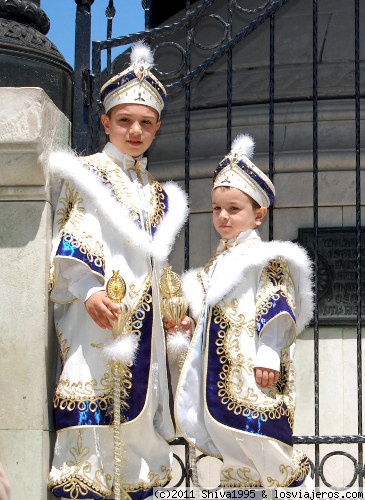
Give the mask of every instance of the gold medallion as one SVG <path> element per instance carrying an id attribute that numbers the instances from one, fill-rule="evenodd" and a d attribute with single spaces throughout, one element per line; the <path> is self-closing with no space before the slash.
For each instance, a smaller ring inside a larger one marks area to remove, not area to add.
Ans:
<path id="1" fill-rule="evenodd" d="M 179 275 L 171 270 L 171 265 L 170 267 L 165 268 L 162 274 L 160 280 L 160 290 L 163 297 L 168 298 L 177 297 L 181 293 L 182 289 L 182 281 Z"/>
<path id="2" fill-rule="evenodd" d="M 106 291 L 108 296 L 113 302 L 120 303 L 126 294 L 126 284 L 123 278 L 120 276 L 119 271 L 113 271 L 113 276 L 107 281 Z"/>

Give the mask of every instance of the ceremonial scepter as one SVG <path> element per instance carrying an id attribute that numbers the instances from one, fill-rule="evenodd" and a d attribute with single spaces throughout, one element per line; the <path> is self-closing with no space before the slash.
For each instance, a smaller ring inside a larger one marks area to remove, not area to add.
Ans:
<path id="1" fill-rule="evenodd" d="M 179 370 L 181 370 L 185 360 L 186 353 L 190 343 L 190 338 L 185 334 L 181 328 L 181 321 L 186 315 L 188 307 L 188 301 L 181 295 L 182 291 L 182 281 L 180 277 L 177 273 L 173 272 L 171 266 L 163 270 L 160 280 L 160 291 L 163 297 L 161 300 L 161 311 L 164 317 L 175 323 L 177 327 L 176 332 L 167 335 L 167 348 L 170 358 L 178 364 Z M 199 484 L 195 446 L 188 444 L 188 451 L 192 481 L 194 486 L 198 486 Z"/>
<path id="2" fill-rule="evenodd" d="M 185 334 L 181 328 L 181 321 L 186 315 L 188 304 L 187 300 L 181 295 L 182 289 L 182 281 L 179 275 L 171 270 L 171 265 L 170 267 L 165 268 L 160 279 L 160 291 L 163 297 L 161 300 L 161 311 L 164 317 L 176 324 L 177 330 L 172 334 L 168 334 L 167 339 L 167 346 L 169 354 L 175 360 L 177 360 L 180 370 L 184 361 L 184 357 L 188 348 L 191 339 Z"/>
<path id="3" fill-rule="evenodd" d="M 119 306 L 120 310 L 118 317 L 115 321 L 111 321 L 112 326 L 113 342 L 104 347 L 104 353 L 108 359 L 110 368 L 113 378 L 113 427 L 114 449 L 114 490 L 115 500 L 130 499 L 128 492 L 122 487 L 122 463 L 124 454 L 123 443 L 121 435 L 121 425 L 123 417 L 122 410 L 127 407 L 126 400 L 128 396 L 128 391 L 131 387 L 131 376 L 130 367 L 133 363 L 137 347 L 137 339 L 131 330 L 131 314 L 128 305 L 123 302 L 126 292 L 126 285 L 124 279 L 119 275 L 119 271 L 113 271 L 113 275 L 109 280 L 107 284 L 106 291 L 108 297 Z"/>

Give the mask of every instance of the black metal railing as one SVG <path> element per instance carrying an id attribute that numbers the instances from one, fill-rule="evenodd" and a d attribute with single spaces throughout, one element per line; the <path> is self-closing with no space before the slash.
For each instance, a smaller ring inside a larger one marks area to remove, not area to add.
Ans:
<path id="1" fill-rule="evenodd" d="M 304 4 L 308 6 L 308 0 L 257 0 L 255 7 L 243 7 L 244 0 L 226 0 L 227 9 L 224 17 L 213 9 L 225 3 L 212 0 L 186 1 L 185 9 L 180 12 L 180 17 L 167 25 L 151 27 L 149 19 L 151 1 L 144 0 L 142 4 L 145 11 L 146 31 L 112 38 L 112 29 L 116 11 L 113 0 L 106 1 L 106 40 L 92 42 L 92 71 L 86 62 L 90 55 L 90 44 L 85 43 L 85 35 L 89 37 L 89 27 L 84 25 L 90 22 L 92 1 L 75 0 L 78 5 L 76 43 L 76 51 L 79 55 L 75 62 L 74 145 L 79 152 L 93 153 L 99 149 L 100 136 L 98 91 L 102 83 L 113 71 L 112 49 L 119 47 L 128 48 L 135 40 L 143 39 L 152 44 L 158 53 L 159 48 L 170 46 L 181 54 L 181 62 L 174 71 L 159 72 L 170 96 L 183 89 L 185 122 L 184 149 L 184 175 L 185 189 L 189 194 L 191 145 L 191 116 L 192 104 L 191 87 L 218 62 L 226 60 L 226 145 L 228 150 L 232 137 L 232 114 L 234 109 L 233 82 L 235 49 L 245 43 L 256 30 L 265 23 L 269 23 L 268 52 L 268 94 L 261 98 L 268 106 L 268 143 L 269 175 L 272 179 L 275 174 L 275 111 L 280 99 L 277 95 L 276 77 L 277 25 L 278 14 L 288 7 L 298 8 Z M 312 103 L 312 139 L 313 245 L 315 310 L 313 322 L 314 406 L 314 435 L 294 436 L 294 444 L 314 447 L 312 470 L 316 486 L 323 484 L 334 489 L 345 489 L 355 485 L 362 488 L 364 476 L 363 445 L 365 441 L 362 420 L 363 409 L 362 394 L 362 344 L 363 308 L 362 297 L 364 286 L 362 249 L 364 245 L 361 218 L 361 106 L 363 94 L 361 90 L 360 28 L 360 9 L 359 0 L 348 2 L 353 10 L 353 28 L 346 36 L 353 36 L 353 89 L 343 97 L 354 102 L 354 168 L 356 193 L 354 202 L 356 217 L 356 319 L 354 325 L 356 332 L 356 353 L 357 375 L 353 383 L 357 388 L 357 435 L 321 435 L 320 416 L 320 366 L 319 265 L 320 208 L 319 203 L 319 153 L 320 149 L 319 128 L 319 103 L 328 96 L 322 95 L 319 77 L 322 54 L 319 38 L 319 1 L 313 0 L 310 8 L 312 17 L 312 88 L 308 95 L 304 93 L 299 99 Z M 353 476 L 340 485 L 333 485 L 326 475 L 327 463 L 334 457 L 341 457 L 353 464 Z M 222 33 L 218 42 L 209 44 L 198 40 L 197 31 L 202 20 L 210 18 L 219 25 Z M 180 438 L 175 444 L 184 447 L 183 457 L 175 455 L 181 467 L 181 476 L 175 483 L 189 485 L 192 477 L 187 443 Z M 185 236 L 185 268 L 189 267 L 189 224 Z M 271 210 L 269 217 L 269 238 L 273 239 L 274 227 L 274 214 Z M 243 14 L 247 20 L 246 24 L 237 26 L 235 19 Z M 193 50 L 209 54 L 193 60 Z M 184 44 L 176 41 L 176 33 L 183 34 Z M 106 52 L 106 69 L 102 68 L 102 55 Z M 332 449 L 339 445 L 347 447 L 349 451 Z M 322 453 L 322 448 L 332 445 L 330 452 Z M 353 452 L 353 445 L 357 446 L 357 452 Z M 252 6 L 254 1 L 245 2 Z"/>

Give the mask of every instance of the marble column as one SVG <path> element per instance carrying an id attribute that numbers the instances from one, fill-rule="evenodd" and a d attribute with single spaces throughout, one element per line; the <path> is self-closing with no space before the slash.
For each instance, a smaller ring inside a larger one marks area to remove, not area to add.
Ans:
<path id="1" fill-rule="evenodd" d="M 70 130 L 69 120 L 61 112 L 41 88 L 12 88 L 2 87 L 0 91 L 0 212 L 0 264 L 1 268 L 0 335 L 1 360 L 0 367 L 0 460 L 11 484 L 11 497 L 43 500 L 52 498 L 46 484 L 53 444 L 51 401 L 56 371 L 56 346 L 52 323 L 52 315 L 48 297 L 48 266 L 51 240 L 52 210 L 48 164 L 49 153 L 52 149 L 69 144 Z"/>

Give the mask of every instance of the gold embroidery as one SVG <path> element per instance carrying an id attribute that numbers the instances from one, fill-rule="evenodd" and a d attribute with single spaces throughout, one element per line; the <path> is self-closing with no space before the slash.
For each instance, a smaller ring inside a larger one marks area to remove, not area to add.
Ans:
<path id="1" fill-rule="evenodd" d="M 62 367 L 63 367 L 68 357 L 69 351 L 70 351 L 70 347 L 68 344 L 67 339 L 64 339 L 61 332 L 59 331 L 59 327 L 58 323 L 55 325 L 56 333 L 58 340 L 60 355 Z"/>
<path id="2" fill-rule="evenodd" d="M 213 255 L 208 261 L 205 265 L 203 269 L 205 274 L 209 274 L 209 270 L 213 263 L 221 252 L 222 254 L 223 250 L 220 252 L 216 251 Z M 199 274 L 200 276 L 200 280 L 203 280 L 201 271 Z"/>
<path id="3" fill-rule="evenodd" d="M 157 182 L 153 182 L 151 189 L 153 193 L 152 200 L 152 204 L 153 210 L 149 217 L 150 226 L 156 228 L 165 215 L 166 206 L 165 201 L 165 195 L 162 186 Z"/>
<path id="4" fill-rule="evenodd" d="M 253 471 L 248 467 L 226 467 L 221 469 L 221 477 L 220 486 L 224 488 L 231 488 L 238 487 L 253 488 L 262 487 L 261 480 L 250 477 L 250 473 Z"/>
<path id="5" fill-rule="evenodd" d="M 293 465 L 281 465 L 279 469 L 281 474 L 284 475 L 284 479 L 281 482 L 276 479 L 269 477 L 267 479 L 270 488 L 287 487 L 293 483 L 297 481 L 303 481 L 308 474 L 310 473 L 311 469 L 309 460 L 303 452 L 298 450 L 294 450 L 293 456 L 291 459 Z"/>
<path id="6" fill-rule="evenodd" d="M 50 267 L 48 283 L 48 290 L 50 294 L 54 288 L 55 284 L 55 269 L 54 264 L 55 263 L 51 262 Z"/>
<path id="7" fill-rule="evenodd" d="M 270 261 L 263 271 L 261 275 L 258 290 L 256 311 L 257 309 L 256 319 L 260 321 L 260 317 L 268 314 L 273 305 L 272 300 L 277 301 L 281 295 L 285 297 L 292 311 L 295 311 L 294 294 L 294 287 L 287 262 L 281 257 L 277 258 L 277 259 Z"/>
<path id="8" fill-rule="evenodd" d="M 98 154 L 90 157 L 83 157 L 84 166 L 98 175 L 106 186 L 110 186 L 111 191 L 113 195 L 121 205 L 127 208 L 131 215 L 133 221 L 139 220 L 139 208 L 133 199 L 129 184 L 127 183 L 123 172 L 113 161 L 109 159 L 103 154 Z M 143 170 L 150 188 L 150 211 L 148 215 L 148 220 L 150 227 L 156 227 L 164 216 L 166 207 L 165 200 L 165 195 L 161 184 L 157 182 L 147 170 Z"/>
<path id="9" fill-rule="evenodd" d="M 97 387 L 97 383 L 95 379 L 84 383 L 80 381 L 72 383 L 67 379 L 60 379 L 53 399 L 53 404 L 55 408 L 66 409 L 70 411 L 76 409 L 83 412 L 87 407 L 86 402 L 89 402 L 89 409 L 91 412 L 95 412 L 99 410 L 106 411 L 112 403 L 111 388 L 112 390 L 112 379 L 110 374 L 106 373 L 100 382 L 102 387 Z"/>
<path id="10" fill-rule="evenodd" d="M 60 379 L 53 399 L 54 407 L 58 407 L 62 409 L 66 409 L 71 411 L 76 408 L 81 411 L 86 410 L 86 402 L 89 402 L 89 407 L 90 411 L 94 412 L 100 409 L 105 411 L 112 404 L 112 400 L 113 377 L 108 370 L 101 379 L 99 387 L 95 379 L 84 382 L 80 381 L 71 383 L 70 379 Z M 141 290 L 141 297 L 136 304 L 133 311 L 132 332 L 139 337 L 141 336 L 141 329 L 147 312 L 151 310 L 152 296 L 148 291 L 150 287 L 150 280 L 146 279 Z M 61 357 L 63 362 L 65 361 L 70 349 L 65 340 L 58 333 L 61 350 Z M 127 390 L 132 387 L 131 373 L 129 371 L 128 384 Z"/>
<path id="11" fill-rule="evenodd" d="M 75 248 L 78 248 L 81 253 L 85 255 L 88 261 L 98 267 L 104 270 L 104 247 L 102 242 L 96 241 L 93 240 L 92 236 L 85 233 L 74 234 L 69 232 L 65 229 L 64 229 L 59 232 L 59 237 L 64 239 L 69 245 Z"/>
<path id="12" fill-rule="evenodd" d="M 138 301 L 133 311 L 132 322 L 132 330 L 139 338 L 141 335 L 141 329 L 147 312 L 151 310 L 152 299 L 152 295 L 148 291 L 150 287 L 150 279 L 147 277 L 145 280 L 141 289 L 142 292 L 141 297 Z M 134 299 L 138 294 L 135 289 L 134 285 L 130 286 L 132 296 L 133 295 Z"/>
<path id="13" fill-rule="evenodd" d="M 59 234 L 59 238 L 63 238 L 71 247 L 78 248 L 81 253 L 85 255 L 88 261 L 96 266 L 104 269 L 104 250 L 103 243 L 98 241 L 94 241 L 92 236 L 80 230 L 80 224 L 84 218 L 85 208 L 82 206 L 83 198 L 79 197 L 79 193 L 70 187 L 69 183 L 66 181 L 65 195 L 58 201 L 61 206 L 55 214 L 62 216 L 56 221 L 60 227 Z M 51 265 L 51 273 L 49 281 L 50 288 L 53 289 L 54 283 L 54 269 Z"/>
<path id="14" fill-rule="evenodd" d="M 79 463 L 86 458 L 86 456 L 90 453 L 90 449 L 82 446 L 82 433 L 80 429 L 78 432 L 77 446 L 70 449 L 70 453 L 74 458 L 74 462 L 67 461 L 67 465 L 71 466 Z"/>
<path id="15" fill-rule="evenodd" d="M 279 380 L 273 388 L 273 393 L 276 394 L 276 393 L 286 395 L 289 399 L 294 391 L 294 381 L 295 375 L 293 365 L 293 361 L 290 360 L 290 353 L 289 349 L 282 349 L 281 354 L 281 360 L 280 373 Z M 291 404 L 294 405 L 292 398 L 291 400 Z"/>
<path id="16" fill-rule="evenodd" d="M 96 349 L 102 349 L 104 348 L 104 344 L 100 343 L 96 344 L 97 343 L 91 343 L 90 346 Z"/>
<path id="17" fill-rule="evenodd" d="M 127 483 L 123 483 L 124 489 L 130 492 L 133 492 L 139 490 L 147 490 L 154 487 L 162 487 L 166 485 L 172 478 L 172 470 L 164 465 L 160 469 L 160 473 L 149 471 L 148 476 L 148 481 L 142 481 L 138 483 L 133 483 L 129 484 Z"/>
<path id="18" fill-rule="evenodd" d="M 69 450 L 74 460 L 70 460 L 57 470 L 57 476 L 49 480 L 49 488 L 53 491 L 57 488 L 62 488 L 64 491 L 69 493 L 71 499 L 90 496 L 90 492 L 97 493 L 101 496 L 105 497 L 111 495 L 111 485 L 112 477 L 104 471 L 102 467 L 97 468 L 94 473 L 94 477 L 91 477 L 93 467 L 90 461 L 86 460 L 90 453 L 90 449 L 83 446 L 82 439 L 82 430 L 78 431 L 77 445 Z"/>
<path id="19" fill-rule="evenodd" d="M 60 198 L 59 203 L 64 207 L 57 210 L 56 214 L 62 216 L 57 220 L 57 224 L 62 228 L 68 221 L 72 219 L 74 226 L 78 228 L 81 221 L 82 221 L 85 210 L 81 204 L 84 200 L 80 197 L 78 192 L 71 188 L 69 182 L 66 182 L 65 193 L 64 197 Z"/>
<path id="20" fill-rule="evenodd" d="M 278 468 L 278 475 L 284 476 L 281 481 L 270 476 L 266 478 L 269 488 L 289 487 L 293 483 L 299 481 L 303 481 L 310 472 L 311 469 L 309 460 L 304 453 L 298 450 L 294 450 L 293 456 L 291 458 L 292 465 L 287 465 L 281 464 Z M 252 470 L 247 466 L 243 466 L 241 467 L 223 467 L 221 471 L 221 479 L 220 486 L 226 488 L 240 487 L 251 488 L 263 487 L 261 480 L 252 478 Z"/>
<path id="21" fill-rule="evenodd" d="M 223 404 L 236 415 L 242 415 L 246 417 L 257 418 L 264 422 L 270 419 L 279 419 L 287 416 L 290 427 L 293 428 L 295 406 L 293 398 L 294 372 L 288 350 L 283 350 L 281 358 L 282 376 L 279 380 L 280 384 L 274 386 L 266 393 L 249 386 L 249 381 L 253 379 L 253 362 L 251 357 L 245 355 L 240 347 L 239 340 L 242 335 L 252 336 L 252 322 L 245 322 L 244 315 L 238 315 L 235 319 L 231 311 L 226 304 L 224 312 L 218 305 L 213 308 L 213 320 L 220 328 L 217 335 L 216 344 L 216 351 L 222 368 L 219 374 L 218 395 Z M 248 378 L 243 373 L 248 374 Z M 286 378 L 284 381 L 284 373 Z"/>

